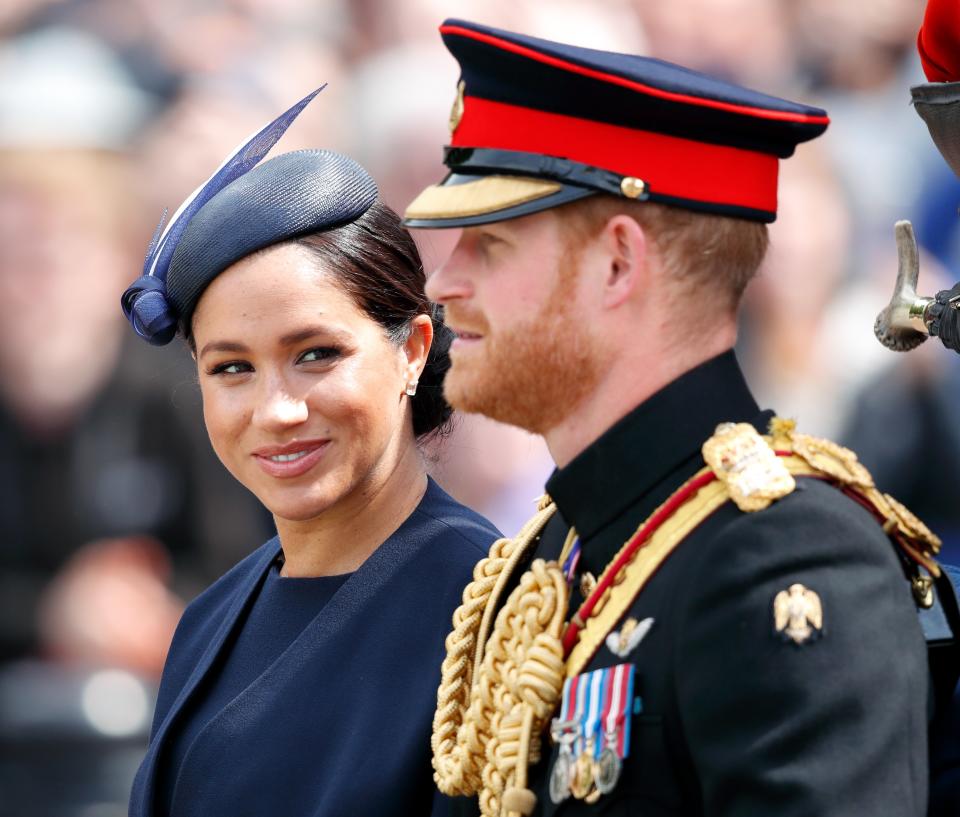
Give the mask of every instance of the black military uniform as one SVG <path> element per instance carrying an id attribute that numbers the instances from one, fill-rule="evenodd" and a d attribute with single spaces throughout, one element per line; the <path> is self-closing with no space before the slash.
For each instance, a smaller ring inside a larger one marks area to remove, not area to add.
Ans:
<path id="1" fill-rule="evenodd" d="M 662 565 L 631 606 L 627 618 L 653 621 L 645 637 L 623 656 L 603 646 L 584 671 L 629 662 L 636 667 L 634 695 L 641 702 L 633 716 L 630 752 L 615 791 L 592 806 L 570 797 L 558 808 L 546 792 L 558 747 L 530 774 L 544 814 L 596 813 L 627 814 L 662 815 L 899 815 L 922 814 L 926 797 L 926 657 L 912 599 L 891 543 L 867 511 L 821 480 L 800 479 L 794 492 L 760 513 L 748 514 L 729 502 L 696 529 Z M 583 540 L 578 575 L 600 573 L 643 520 L 702 465 L 701 445 L 721 422 L 748 421 L 764 433 L 772 413 L 759 411 L 730 352 L 688 373 L 645 402 L 550 479 L 546 487 L 563 518 L 548 526 L 537 554 L 555 559 L 570 523 Z M 824 611 L 821 637 L 799 645 L 775 631 L 774 598 L 797 582 L 818 594 Z"/>
<path id="2" fill-rule="evenodd" d="M 894 499 L 880 493 L 851 451 L 800 435 L 756 404 L 730 351 L 680 376 L 612 426 L 547 481 L 548 504 L 509 546 L 498 543 L 477 570 L 448 640 L 434 729 L 434 765 L 441 791 L 478 796 L 484 814 L 803 815 L 924 815 L 928 796 L 927 727 L 930 699 L 926 652 L 913 598 L 928 600 L 936 539 Z M 742 89 L 664 62 L 562 45 L 454 20 L 440 28 L 462 70 L 445 161 L 451 173 L 409 205 L 405 223 L 418 227 L 468 226 L 514 218 L 600 193 L 762 222 L 775 219 L 777 162 L 827 126 L 825 112 Z"/>

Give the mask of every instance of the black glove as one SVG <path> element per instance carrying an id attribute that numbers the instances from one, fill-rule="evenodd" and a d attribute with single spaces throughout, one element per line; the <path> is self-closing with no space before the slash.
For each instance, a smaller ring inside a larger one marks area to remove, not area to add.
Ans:
<path id="1" fill-rule="evenodd" d="M 930 335 L 939 337 L 946 348 L 960 352 L 960 311 L 949 303 L 954 298 L 960 299 L 960 282 L 951 289 L 938 292 L 935 299 L 935 303 L 930 306 L 928 313 L 933 319 L 929 326 Z"/>

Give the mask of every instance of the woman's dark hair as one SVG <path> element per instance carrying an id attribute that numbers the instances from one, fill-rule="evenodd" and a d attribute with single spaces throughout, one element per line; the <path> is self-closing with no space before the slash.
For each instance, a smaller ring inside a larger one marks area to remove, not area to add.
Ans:
<path id="1" fill-rule="evenodd" d="M 366 212 L 354 221 L 337 228 L 300 237 L 294 241 L 309 250 L 369 317 L 383 326 L 391 340 L 399 345 L 407 340 L 411 331 L 411 321 L 419 314 L 428 314 L 434 322 L 434 338 L 425 366 L 420 376 L 416 394 L 412 399 L 413 430 L 416 437 L 441 436 L 449 432 L 452 409 L 443 397 L 443 380 L 450 366 L 449 350 L 454 334 L 443 322 L 442 308 L 429 302 L 424 290 L 426 278 L 418 250 L 409 232 L 403 227 L 397 214 L 378 199 Z"/>

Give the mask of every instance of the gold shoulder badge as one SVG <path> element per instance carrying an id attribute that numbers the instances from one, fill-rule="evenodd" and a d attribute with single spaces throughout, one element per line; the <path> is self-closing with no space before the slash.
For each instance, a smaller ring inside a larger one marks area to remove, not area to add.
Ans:
<path id="1" fill-rule="evenodd" d="M 750 512 L 764 509 L 775 500 L 787 495 L 794 490 L 796 483 L 784 464 L 780 461 L 774 451 L 750 423 L 724 423 L 717 427 L 715 434 L 703 444 L 702 452 L 705 460 L 716 475 L 727 487 L 731 498 L 742 511 Z"/>
<path id="2" fill-rule="evenodd" d="M 450 135 L 452 136 L 459 125 L 464 113 L 464 106 L 465 83 L 462 79 L 458 84 L 457 89 L 457 94 L 450 111 L 449 122 Z"/>
<path id="3" fill-rule="evenodd" d="M 777 594 L 773 603 L 775 630 L 785 640 L 791 640 L 798 646 L 822 636 L 823 622 L 823 614 L 821 602 L 817 593 L 806 588 L 803 584 L 796 583 Z"/>

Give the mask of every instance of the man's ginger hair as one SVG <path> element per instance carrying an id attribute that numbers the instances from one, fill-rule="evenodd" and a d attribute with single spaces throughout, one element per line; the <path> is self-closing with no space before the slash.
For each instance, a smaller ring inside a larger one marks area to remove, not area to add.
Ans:
<path id="1" fill-rule="evenodd" d="M 637 202 L 602 194 L 589 197 L 557 209 L 569 228 L 568 239 L 574 251 L 599 232 L 610 219 L 619 214 L 629 215 L 640 225 L 658 253 L 668 276 L 680 283 L 684 293 L 710 297 L 713 306 L 726 308 L 735 313 L 745 288 L 757 273 L 769 244 L 768 230 L 765 224 L 727 216 L 708 214 L 650 202 Z"/>

